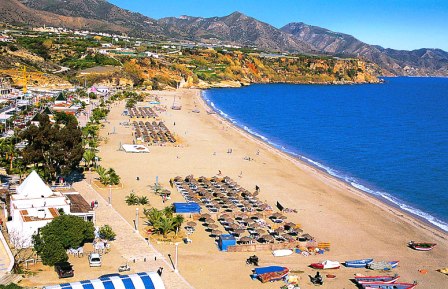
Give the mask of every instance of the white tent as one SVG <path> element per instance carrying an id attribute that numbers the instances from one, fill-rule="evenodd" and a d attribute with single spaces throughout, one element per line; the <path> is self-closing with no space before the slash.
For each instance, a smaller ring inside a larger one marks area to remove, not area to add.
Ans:
<path id="1" fill-rule="evenodd" d="M 122 147 L 125 152 L 130 153 L 149 153 L 149 149 L 143 145 L 139 145 L 123 144 Z"/>
<path id="2" fill-rule="evenodd" d="M 19 195 L 29 199 L 32 198 L 37 198 L 46 197 L 44 198 L 51 196 L 53 193 L 51 189 L 44 183 L 40 177 L 36 172 L 37 171 L 33 171 L 16 190 L 17 195 Z"/>

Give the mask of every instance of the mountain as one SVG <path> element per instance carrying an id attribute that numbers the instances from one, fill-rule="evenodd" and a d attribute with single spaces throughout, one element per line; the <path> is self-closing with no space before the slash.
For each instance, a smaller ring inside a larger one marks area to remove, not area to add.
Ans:
<path id="1" fill-rule="evenodd" d="M 20 0 L 23 4 L 32 9 L 39 11 L 44 11 L 59 15 L 84 19 L 94 20 L 100 23 L 105 23 L 110 26 L 111 31 L 121 32 L 124 30 L 131 35 L 137 37 L 150 37 L 156 35 L 160 35 L 162 32 L 155 19 L 150 18 L 139 13 L 132 12 L 111 4 L 105 0 Z M 105 27 L 97 27 L 96 25 L 89 28 L 92 30 L 104 30 Z M 69 22 L 65 24 L 69 27 L 72 23 Z"/>
<path id="2" fill-rule="evenodd" d="M 288 34 L 283 32 L 268 24 L 247 16 L 239 12 L 235 12 L 227 16 L 206 18 L 185 16 L 177 18 L 173 17 L 163 18 L 157 22 L 163 27 L 168 36 L 172 38 L 178 38 L 204 42 L 208 42 L 217 40 L 223 43 L 244 46 L 254 46 L 260 48 L 269 50 L 288 51 L 311 53 L 316 52 L 312 46 Z"/>
<path id="3" fill-rule="evenodd" d="M 40 26 L 45 24 L 60 27 L 62 26 L 77 29 L 86 29 L 92 27 L 96 27 L 100 30 L 105 31 L 111 31 L 124 32 L 128 31 L 124 27 L 106 22 L 106 21 L 61 15 L 46 11 L 37 10 L 29 7 L 17 0 L 0 0 L 0 19 L 5 22 L 13 24 L 36 26 Z"/>
<path id="4" fill-rule="evenodd" d="M 133 37 L 189 40 L 208 43 L 231 44 L 241 46 L 257 47 L 269 51 L 294 52 L 298 53 L 356 57 L 378 64 L 382 69 L 384 75 L 448 75 L 448 53 L 442 50 L 425 48 L 411 51 L 388 49 L 378 46 L 367 44 L 350 35 L 331 31 L 326 29 L 301 23 L 291 23 L 279 29 L 238 12 L 222 17 L 215 17 L 207 18 L 184 16 L 178 18 L 170 17 L 156 20 L 146 16 L 120 8 L 104 0 L 0 0 L 0 20 L 12 24 L 22 24 L 33 26 L 49 25 L 74 29 L 85 29 L 103 32 L 125 33 Z"/>
<path id="5" fill-rule="evenodd" d="M 311 45 L 323 53 L 334 55 L 357 57 L 376 63 L 382 68 L 384 74 L 403 75 L 439 75 L 444 76 L 448 75 L 448 52 L 438 49 L 429 49 L 425 48 L 411 51 L 402 50 L 386 49 L 380 46 L 370 45 L 363 42 L 350 35 L 331 31 L 320 27 L 308 25 L 300 22 L 298 23 L 290 23 L 279 29 L 293 36 L 298 39 Z"/>

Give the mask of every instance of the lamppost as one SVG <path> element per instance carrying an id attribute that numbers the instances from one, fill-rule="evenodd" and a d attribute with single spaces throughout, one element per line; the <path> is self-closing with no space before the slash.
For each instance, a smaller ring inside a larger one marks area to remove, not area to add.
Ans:
<path id="1" fill-rule="evenodd" d="M 109 204 L 107 205 L 112 206 L 111 202 L 112 200 L 112 194 L 111 185 L 109 185 Z"/>
<path id="2" fill-rule="evenodd" d="M 179 243 L 177 241 L 175 244 L 175 268 L 174 272 L 178 273 L 179 272 L 178 267 L 178 247 Z"/>
<path id="3" fill-rule="evenodd" d="M 139 212 L 139 208 L 136 208 L 136 212 L 135 223 L 135 232 L 138 232 L 138 226 Z"/>

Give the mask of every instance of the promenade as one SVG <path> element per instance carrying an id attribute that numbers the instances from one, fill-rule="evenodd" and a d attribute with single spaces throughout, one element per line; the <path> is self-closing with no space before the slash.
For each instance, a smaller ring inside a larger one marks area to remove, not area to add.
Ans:
<path id="1" fill-rule="evenodd" d="M 101 226 L 106 224 L 110 225 L 117 235 L 115 240 L 112 243 L 112 250 L 117 250 L 122 257 L 128 262 L 134 272 L 151 271 L 156 271 L 160 267 L 164 267 L 162 278 L 167 289 L 180 289 L 193 288 L 180 274 L 174 271 L 169 260 L 154 248 L 147 240 L 134 230 L 133 226 L 128 222 L 111 206 L 109 206 L 107 202 L 86 180 L 73 184 L 73 186 L 87 201 L 94 200 L 98 200 L 98 206 L 95 210 L 96 214 L 95 226 Z"/>

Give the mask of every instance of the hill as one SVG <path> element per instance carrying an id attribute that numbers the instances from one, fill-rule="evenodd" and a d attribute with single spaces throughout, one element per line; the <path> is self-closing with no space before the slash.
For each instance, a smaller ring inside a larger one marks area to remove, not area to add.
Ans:
<path id="1" fill-rule="evenodd" d="M 386 49 L 380 46 L 369 45 L 361 41 L 350 35 L 331 31 L 320 27 L 308 25 L 300 22 L 298 23 L 290 23 L 281 28 L 282 31 L 292 35 L 298 39 L 311 45 L 323 53 L 334 55 L 357 57 L 376 63 L 383 69 L 384 74 L 403 75 L 448 75 L 448 53 L 439 49 L 429 49 L 425 48 L 411 51 L 402 50 Z"/>
<path id="2" fill-rule="evenodd" d="M 96 27 L 100 30 L 105 31 L 110 31 L 125 32 L 129 30 L 121 26 L 112 24 L 102 20 L 90 19 L 79 17 L 74 17 L 56 14 L 48 11 L 37 10 L 29 7 L 17 0 L 2 0 L 0 3 L 0 19 L 7 23 L 19 25 L 39 26 L 46 25 L 50 25 L 58 27 L 67 27 L 77 29 L 86 29 L 92 27 Z"/>
<path id="3" fill-rule="evenodd" d="M 437 75 L 448 76 L 448 53 L 439 49 L 422 49 L 410 51 L 389 49 L 365 43 L 350 35 L 331 31 L 323 28 L 302 23 L 291 23 L 279 29 L 236 11 L 228 16 L 207 18 L 184 16 L 178 18 L 170 17 L 156 20 L 138 13 L 126 10 L 102 0 L 1 0 L 0 5 L 0 19 L 7 23 L 34 26 L 48 25 L 76 29 L 84 29 L 101 32 L 125 33 L 131 36 L 152 39 L 165 39 L 188 40 L 199 42 L 257 48 L 267 51 L 275 51 L 319 55 L 327 55 L 359 58 L 378 64 L 382 69 L 382 75 L 415 75 L 420 76 Z"/>
<path id="4" fill-rule="evenodd" d="M 221 43 L 243 46 L 251 46 L 268 50 L 287 51 L 292 51 L 306 53 L 316 53 L 315 49 L 310 45 L 287 34 L 268 24 L 247 16 L 239 12 L 235 12 L 227 16 L 207 18 L 184 16 L 177 18 L 172 17 L 160 19 L 158 22 L 164 29 L 167 35 L 172 38 L 177 38 L 186 39 L 203 42 L 212 42 L 217 40 Z"/>

